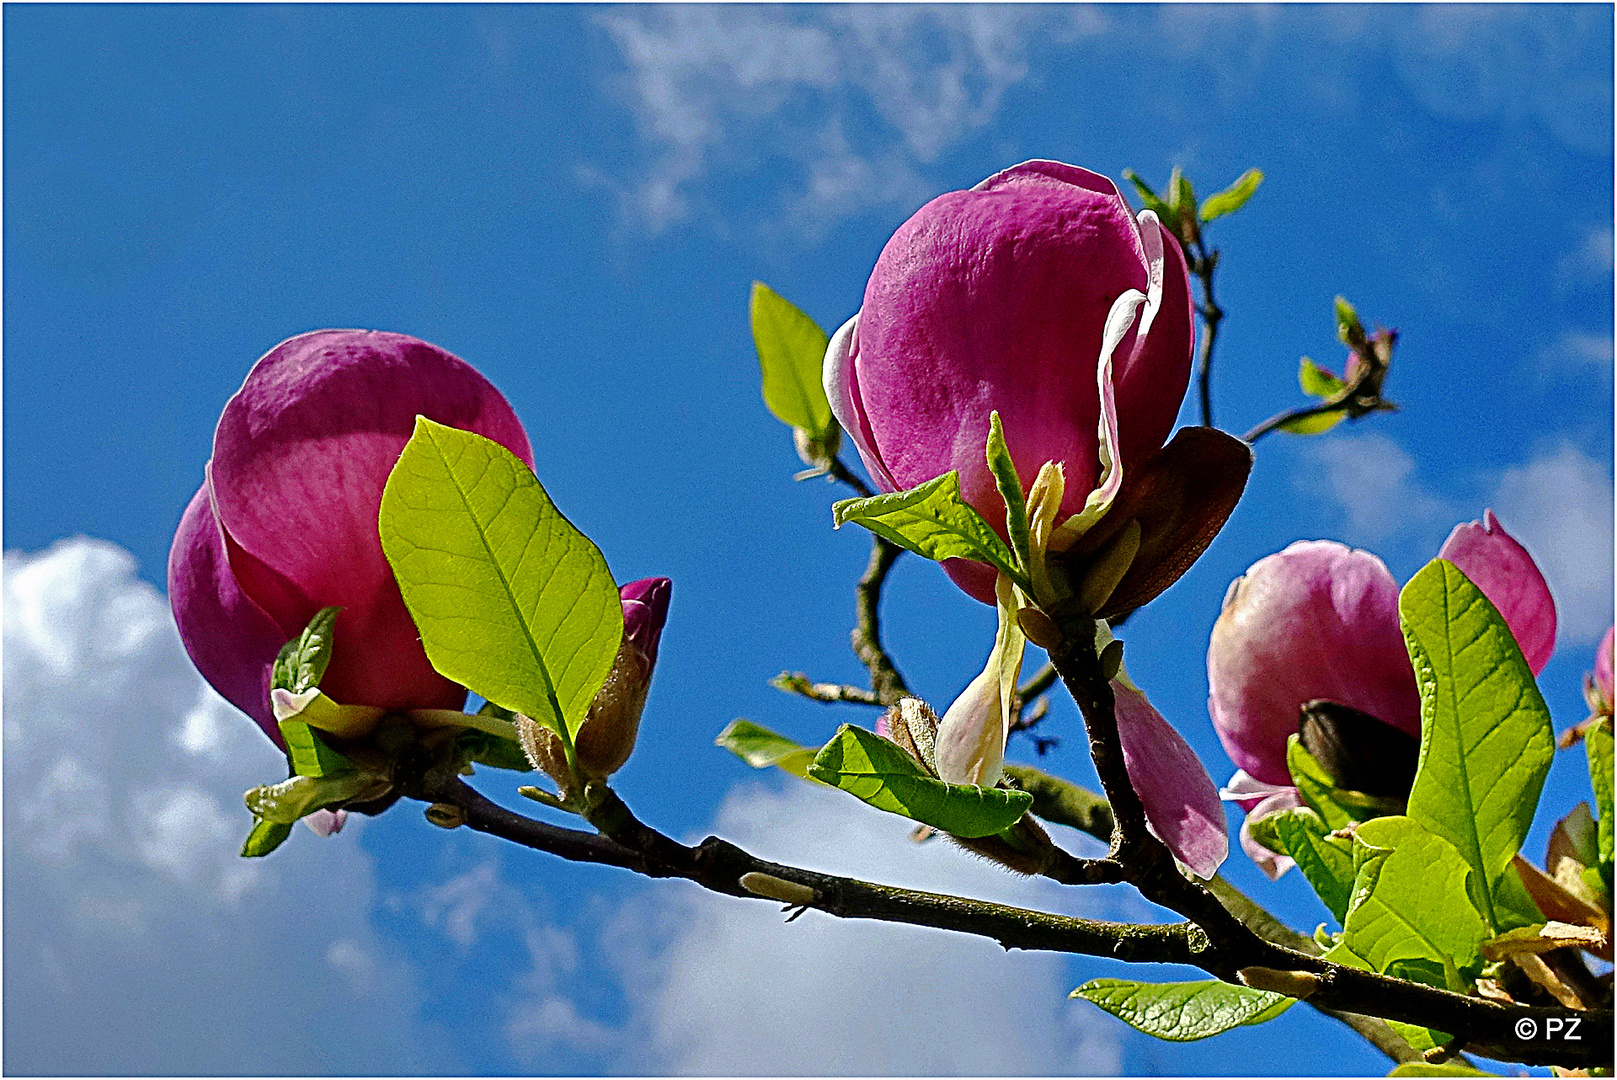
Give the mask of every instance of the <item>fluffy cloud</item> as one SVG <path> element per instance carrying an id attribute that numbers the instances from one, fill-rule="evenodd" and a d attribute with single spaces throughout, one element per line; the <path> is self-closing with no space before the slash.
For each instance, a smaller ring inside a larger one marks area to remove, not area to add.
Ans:
<path id="1" fill-rule="evenodd" d="M 1117 1034 L 1107 1018 L 1067 1000 L 1073 981 L 1061 956 L 1006 951 L 987 940 L 871 921 L 841 920 L 813 911 L 788 924 L 777 905 L 684 890 L 663 890 L 623 909 L 613 929 L 612 948 L 635 1014 L 630 1055 L 620 1064 L 629 1071 L 690 1074 L 842 1075 L 1071 1074 L 1115 1073 L 1122 1063 Z M 748 784 L 731 793 L 716 819 L 715 831 L 766 858 L 871 880 L 1061 911 L 1074 911 L 1079 893 L 1040 881 L 1020 879 L 943 843 L 914 844 L 905 821 L 863 807 L 846 795 L 795 782 L 783 790 Z"/>
<path id="2" fill-rule="evenodd" d="M 1613 482 L 1607 465 L 1595 461 L 1569 442 L 1503 473 L 1491 501 L 1492 507 L 1516 537 L 1529 549 L 1544 573 L 1557 603 L 1560 641 L 1571 645 L 1593 644 L 1613 621 Z"/>
<path id="3" fill-rule="evenodd" d="M 428 1033 L 414 1032 L 419 994 L 408 971 L 367 922 L 375 886 L 373 867 L 350 833 L 326 842 L 297 829 L 281 860 L 247 861 L 236 854 L 251 822 L 240 801 L 244 789 L 283 776 L 284 761 L 256 728 L 203 684 L 184 655 L 163 598 L 136 577 L 132 557 L 113 545 L 79 537 L 32 556 L 8 553 L 4 561 L 5 1071 L 16 1074 L 206 1074 L 424 1071 L 454 1066 Z"/>
<path id="4" fill-rule="evenodd" d="M 1452 515 L 1447 505 L 1417 480 L 1415 460 L 1393 440 L 1377 432 L 1328 436 L 1307 443 L 1302 452 L 1310 469 L 1296 479 L 1300 488 L 1314 493 L 1322 488 L 1343 508 L 1347 526 L 1340 539 L 1355 545 L 1371 546 L 1394 535 L 1423 530 Z"/>

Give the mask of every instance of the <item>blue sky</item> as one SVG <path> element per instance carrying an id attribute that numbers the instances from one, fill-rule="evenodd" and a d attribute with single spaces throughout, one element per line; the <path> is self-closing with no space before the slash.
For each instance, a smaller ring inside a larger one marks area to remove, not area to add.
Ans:
<path id="1" fill-rule="evenodd" d="M 788 698 L 765 685 L 781 669 L 858 682 L 846 635 L 867 538 L 829 529 L 830 487 L 790 481 L 799 462 L 760 399 L 746 313 L 748 283 L 762 278 L 831 329 L 856 310 L 870 266 L 891 231 L 927 199 L 1034 156 L 1162 181 L 1177 163 L 1208 193 L 1257 164 L 1269 177 L 1246 211 L 1214 226 L 1224 326 L 1215 371 L 1216 419 L 1237 432 L 1298 401 L 1297 357 L 1340 368 L 1331 297 L 1403 334 L 1387 392 L 1403 409 L 1316 439 L 1264 439 L 1247 495 L 1225 532 L 1180 584 L 1126 626 L 1130 671 L 1221 780 L 1229 770 L 1205 712 L 1204 644 L 1228 581 L 1295 538 L 1333 538 L 1377 551 L 1402 581 L 1434 553 L 1451 527 L 1491 507 L 1544 566 L 1562 613 L 1560 647 L 1540 681 L 1560 727 L 1583 717 L 1579 683 L 1612 612 L 1612 14 L 1609 7 L 638 7 L 8 5 L 4 16 L 5 1065 L 8 1073 L 1384 1072 L 1384 1060 L 1309 1009 L 1204 1044 L 1158 1044 L 1065 997 L 1082 980 L 1124 971 L 1099 960 L 1004 954 L 990 943 L 807 917 L 784 927 L 772 910 L 439 831 L 406 806 L 322 842 L 304 831 L 262 864 L 234 857 L 248 823 L 239 792 L 277 777 L 277 754 L 247 721 L 206 692 L 178 649 L 161 594 L 168 539 L 200 477 L 218 412 L 257 356 L 295 332 L 353 326 L 408 332 L 453 350 L 500 385 L 528 426 L 544 485 L 625 580 L 664 573 L 676 589 L 639 748 L 616 785 L 644 818 L 678 837 L 718 832 L 772 858 L 1072 913 L 1147 918 L 1131 895 L 1018 881 L 947 849 L 909 847 L 901 824 L 842 797 L 753 772 L 710 743 L 738 715 L 813 742 L 861 715 Z M 917 559 L 892 577 L 885 632 L 915 691 L 945 705 L 982 666 L 994 617 Z M 1295 875 L 1270 887 L 1237 855 L 1226 873 L 1305 930 L 1326 917 Z M 1059 703 L 1045 727 L 1065 740 L 1046 767 L 1085 780 L 1077 715 Z M 1579 756 L 1557 764 L 1545 802 L 1563 810 L 1588 794 Z M 482 790 L 511 802 L 515 782 L 491 773 Z"/>

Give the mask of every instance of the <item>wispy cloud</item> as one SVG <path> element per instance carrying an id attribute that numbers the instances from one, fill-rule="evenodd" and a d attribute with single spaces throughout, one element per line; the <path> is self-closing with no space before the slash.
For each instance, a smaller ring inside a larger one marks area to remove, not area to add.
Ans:
<path id="1" fill-rule="evenodd" d="M 874 205 L 920 199 L 928 188 L 917 168 L 990 123 L 1007 90 L 1028 76 L 1027 41 L 1031 27 L 1061 23 L 1068 35 L 1092 20 L 1079 12 L 992 5 L 801 7 L 669 5 L 611 11 L 598 17 L 623 56 L 629 100 L 651 159 L 636 183 L 619 190 L 625 209 L 655 232 L 695 213 L 701 204 L 698 181 L 718 174 L 766 184 L 784 175 L 783 187 L 774 193 L 806 229 Z"/>
<path id="2" fill-rule="evenodd" d="M 1381 433 L 1324 436 L 1308 444 L 1303 453 L 1307 469 L 1295 478 L 1299 489 L 1327 494 L 1344 510 L 1346 531 L 1339 538 L 1355 545 L 1369 546 L 1398 535 L 1424 531 L 1452 514 L 1450 508 L 1418 479 L 1416 461 L 1400 445 Z"/>
<path id="3" fill-rule="evenodd" d="M 1578 645 L 1594 643 L 1613 620 L 1613 484 L 1608 464 L 1597 462 L 1569 442 L 1502 473 L 1490 503 L 1512 534 L 1526 546 L 1544 572 L 1557 605 L 1560 642 Z"/>

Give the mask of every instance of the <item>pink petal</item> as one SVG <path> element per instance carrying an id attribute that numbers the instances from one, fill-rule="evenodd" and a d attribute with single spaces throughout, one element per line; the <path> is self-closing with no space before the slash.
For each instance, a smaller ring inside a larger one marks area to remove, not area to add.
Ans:
<path id="1" fill-rule="evenodd" d="M 225 409 L 215 436 L 212 478 L 220 526 L 241 551 L 231 559 L 241 586 L 276 621 L 284 641 L 299 632 L 318 607 L 336 604 L 344 609 L 336 624 L 336 650 L 322 685 L 338 702 L 388 707 L 457 708 L 464 702 L 464 691 L 431 670 L 380 547 L 376 523 L 382 488 L 419 415 L 493 438 L 531 465 L 532 456 L 525 434 L 505 400 L 481 375 L 450 353 L 405 335 L 356 331 L 318 331 L 285 341 L 260 360 Z"/>
<path id="2" fill-rule="evenodd" d="M 1490 510 L 1485 510 L 1483 521 L 1457 525 L 1438 554 L 1456 565 L 1490 600 L 1505 619 L 1535 676 L 1540 672 L 1553 654 L 1556 631 L 1556 610 L 1547 584 L 1529 553 L 1506 532 Z"/>
<path id="3" fill-rule="evenodd" d="M 1228 855 L 1229 845 L 1223 809 L 1216 787 L 1192 749 L 1160 715 L 1143 694 L 1114 679 L 1112 686 L 1124 759 L 1130 780 L 1140 797 L 1151 829 L 1180 861 L 1202 879 L 1211 878 Z"/>
<path id="4" fill-rule="evenodd" d="M 1278 785 L 1291 783 L 1285 760 L 1286 739 L 1298 731 L 1298 710 L 1307 700 L 1326 699 L 1356 708 L 1413 735 L 1419 735 L 1419 696 L 1397 619 L 1398 585 L 1379 557 L 1329 541 L 1300 541 L 1260 561 L 1232 585 L 1214 628 L 1208 654 L 1209 709 L 1223 746 L 1237 766 L 1259 780 Z"/>
<path id="5" fill-rule="evenodd" d="M 1614 657 L 1614 633 L 1617 633 L 1617 627 L 1610 627 L 1604 636 L 1596 653 L 1594 671 L 1594 680 L 1602 695 L 1604 701 L 1609 705 L 1614 699 L 1613 675 Z"/>
<path id="6" fill-rule="evenodd" d="M 347 819 L 347 811 L 343 809 L 336 810 L 322 809 L 314 812 L 301 819 L 308 828 L 318 836 L 325 838 L 340 832 Z"/>
<path id="7" fill-rule="evenodd" d="M 624 637 L 639 650 L 649 667 L 655 664 L 662 630 L 666 622 L 671 593 L 671 581 L 666 576 L 639 580 L 619 587 L 624 621 Z"/>
<path id="8" fill-rule="evenodd" d="M 1250 830 L 1251 822 L 1273 813 L 1302 806 L 1304 802 L 1294 788 L 1284 788 L 1266 797 L 1248 811 L 1240 830 L 1239 841 L 1243 850 L 1271 881 L 1277 880 L 1296 864 L 1290 856 L 1275 852 L 1256 841 Z"/>
<path id="9" fill-rule="evenodd" d="M 205 481 L 184 512 L 171 547 L 168 571 L 168 590 L 181 640 L 201 674 L 221 695 L 256 721 L 276 744 L 285 746 L 268 702 L 270 671 L 274 658 L 288 637 L 268 614 L 241 587 L 232 573 L 224 537 L 213 512 L 209 483 Z"/>

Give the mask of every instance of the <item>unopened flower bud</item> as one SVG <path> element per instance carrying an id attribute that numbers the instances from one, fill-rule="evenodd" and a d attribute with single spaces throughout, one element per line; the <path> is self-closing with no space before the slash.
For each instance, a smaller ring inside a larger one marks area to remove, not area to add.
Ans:
<path id="1" fill-rule="evenodd" d="M 671 592 L 671 581 L 666 578 L 647 578 L 620 587 L 624 624 L 623 637 L 611 670 L 574 736 L 576 765 L 585 778 L 603 779 L 618 770 L 627 760 L 635 744 L 639 721 L 655 664 Z M 530 722 L 519 726 L 526 752 L 535 765 L 555 779 L 565 794 L 571 785 L 559 736 Z"/>

